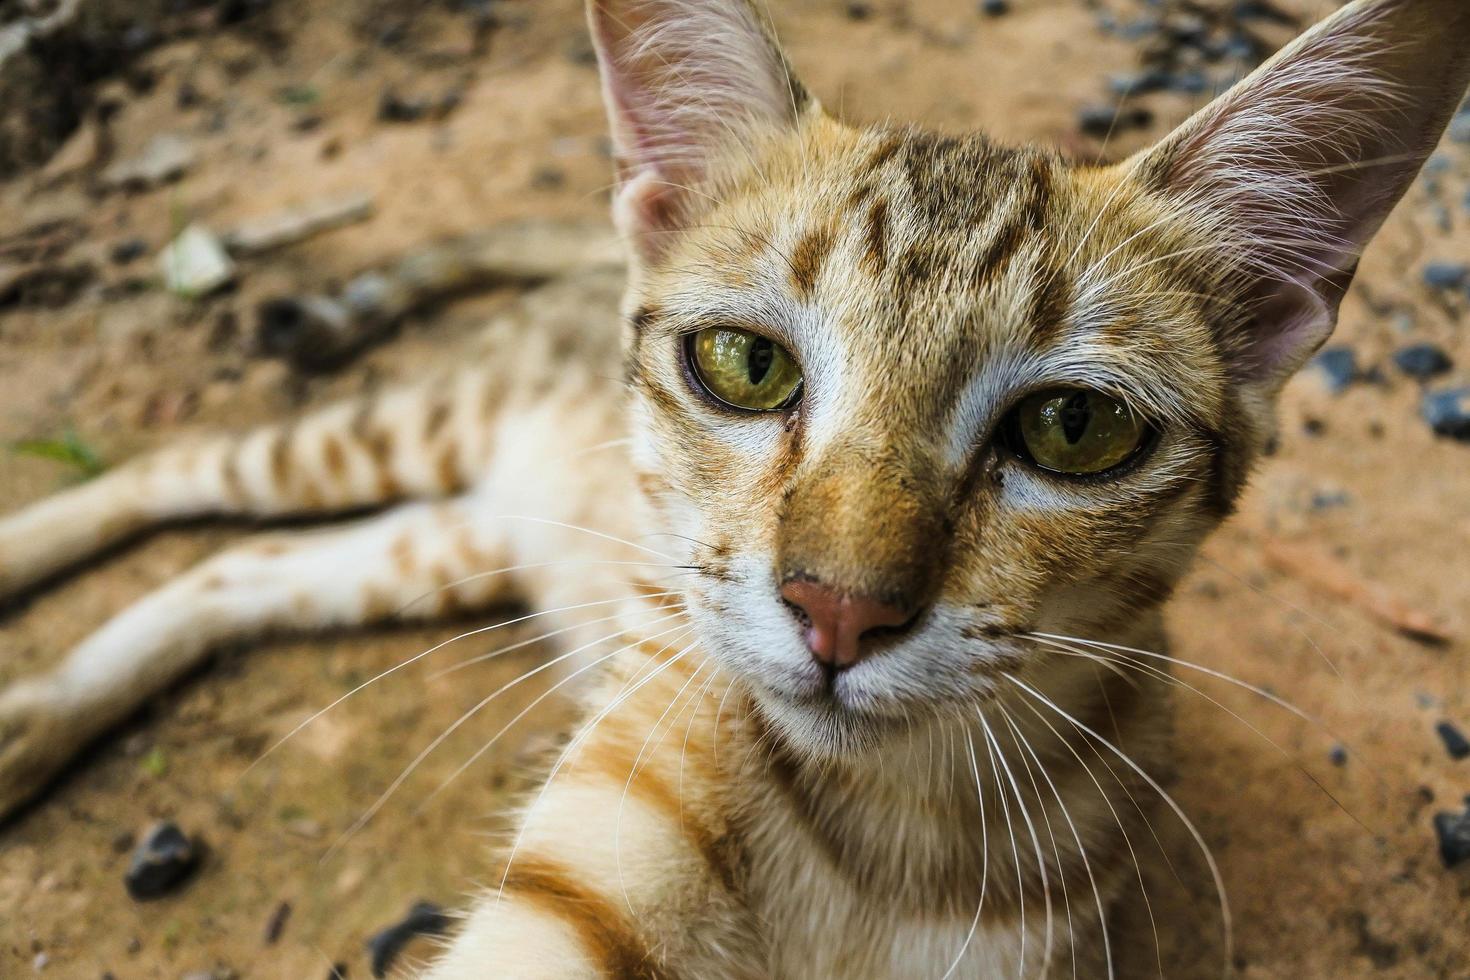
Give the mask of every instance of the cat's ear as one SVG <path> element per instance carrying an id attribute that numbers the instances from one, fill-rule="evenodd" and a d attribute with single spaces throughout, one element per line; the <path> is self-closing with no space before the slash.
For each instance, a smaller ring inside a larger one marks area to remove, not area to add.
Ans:
<path id="1" fill-rule="evenodd" d="M 1409 186 L 1470 86 L 1470 0 L 1355 0 L 1310 31 L 1181 126 L 1162 143 L 1125 164 L 1140 179 L 1207 224 L 1208 233 L 1234 252 L 1244 296 L 1255 311 L 1239 342 L 1240 375 L 1272 393 L 1328 338 L 1363 249 Z"/>
<path id="2" fill-rule="evenodd" d="M 695 189 L 718 154 L 733 153 L 771 127 L 786 127 L 815 105 L 791 72 L 764 19 L 747 0 L 588 0 L 589 23 L 601 70 L 605 103 L 610 117 L 618 180 L 613 212 L 618 225 L 643 259 L 657 258 L 671 231 L 676 231 L 697 203 Z"/>

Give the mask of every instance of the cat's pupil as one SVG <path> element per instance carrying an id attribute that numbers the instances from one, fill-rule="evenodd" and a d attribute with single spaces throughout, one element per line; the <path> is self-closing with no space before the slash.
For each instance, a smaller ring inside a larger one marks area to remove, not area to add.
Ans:
<path id="1" fill-rule="evenodd" d="M 1067 399 L 1062 407 L 1060 418 L 1063 433 L 1069 445 L 1076 445 L 1086 432 L 1091 419 L 1090 397 L 1086 392 L 1077 392 Z"/>
<path id="2" fill-rule="evenodd" d="M 752 385 L 758 385 L 765 379 L 775 359 L 774 344 L 766 338 L 756 338 L 752 343 L 747 363 L 747 368 L 749 380 Z"/>

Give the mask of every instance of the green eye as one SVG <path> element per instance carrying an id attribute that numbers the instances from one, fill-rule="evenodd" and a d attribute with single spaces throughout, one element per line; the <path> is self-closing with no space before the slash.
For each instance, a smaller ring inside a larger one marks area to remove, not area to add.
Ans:
<path id="1" fill-rule="evenodd" d="M 1012 415 L 1013 448 L 1041 468 L 1065 474 L 1086 475 L 1102 473 L 1127 461 L 1143 446 L 1150 433 L 1148 425 L 1119 401 L 1097 392 L 1080 389 L 1063 389 L 1035 394 L 1022 401 Z"/>
<path id="2" fill-rule="evenodd" d="M 689 355 L 695 374 L 701 385 L 719 400 L 736 407 L 753 411 L 769 411 L 784 408 L 794 401 L 802 380 L 799 368 L 786 350 L 767 338 L 750 332 L 728 328 L 708 328 L 693 334 L 689 341 Z"/>

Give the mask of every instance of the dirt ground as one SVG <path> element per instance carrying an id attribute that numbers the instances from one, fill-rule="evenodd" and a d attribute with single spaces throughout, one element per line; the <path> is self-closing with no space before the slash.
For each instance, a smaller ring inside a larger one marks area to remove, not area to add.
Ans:
<path id="1" fill-rule="evenodd" d="M 501 25 L 475 40 L 473 5 L 326 0 L 267 9 L 231 26 L 161 43 L 100 92 L 115 107 L 105 128 L 90 118 L 49 163 L 0 185 L 0 238 L 56 220 L 79 233 L 59 262 L 92 266 L 79 293 L 41 305 L 0 305 L 0 442 L 55 437 L 71 428 L 106 460 L 118 460 L 189 434 L 262 422 L 424 371 L 446 360 L 509 295 L 478 294 L 410 319 L 393 340 L 328 376 L 303 375 L 254 351 L 254 309 L 264 297 L 328 286 L 431 240 L 520 217 L 599 217 L 609 173 L 597 87 L 576 0 L 513 0 L 490 7 Z M 1167 783 L 1219 859 L 1234 917 L 1234 967 L 1241 977 L 1470 977 L 1470 876 L 1441 866 L 1430 818 L 1470 794 L 1470 761 L 1452 761 L 1433 731 L 1445 719 L 1470 729 L 1470 445 L 1435 437 L 1419 415 L 1420 386 L 1393 368 L 1388 355 L 1410 340 L 1438 343 L 1459 366 L 1433 386 L 1470 382 L 1466 302 L 1432 295 L 1419 276 L 1426 261 L 1470 257 L 1470 146 L 1445 144 L 1441 172 L 1417 185 L 1365 261 L 1336 338 L 1377 374 L 1334 396 L 1313 369 L 1288 389 L 1279 454 L 1260 471 L 1240 513 L 1212 542 L 1171 609 L 1175 655 L 1263 686 L 1321 720 L 1320 727 L 1198 672 L 1178 703 L 1179 766 Z M 519 779 L 516 756 L 491 754 L 421 811 L 420 801 L 531 695 L 467 726 L 363 830 L 327 852 L 416 752 L 483 694 L 541 654 L 440 679 L 429 669 L 404 671 L 354 697 L 246 774 L 266 746 L 359 682 L 458 631 L 451 626 L 271 642 L 227 652 L 92 751 L 37 804 L 0 830 L 0 977 L 284 977 L 369 976 L 364 940 L 422 898 L 453 907 L 476 883 L 506 790 Z M 1097 28 L 1099 6 L 1127 19 L 1147 9 L 1134 1 L 1014 0 L 1006 16 L 984 17 L 969 0 L 783 0 L 775 15 L 796 66 L 828 105 L 855 119 L 905 118 L 948 130 L 983 127 L 1001 138 L 1050 140 L 1082 155 L 1102 148 L 1077 132 L 1078 108 L 1107 100 L 1106 77 L 1138 68 L 1139 44 Z M 249 528 L 206 524 L 161 532 L 0 613 L 0 684 L 54 661 L 106 618 Z M 243 263 L 236 289 L 188 301 L 157 287 L 152 255 L 188 220 L 220 229 L 283 206 L 356 190 L 373 195 L 373 219 Z M 1220 912 L 1185 833 L 1161 820 L 1159 833 L 1187 888 L 1161 883 L 1154 904 L 1169 976 L 1218 976 Z M 209 845 L 201 873 L 179 895 L 140 905 L 121 885 L 131 838 L 166 816 Z M 98 191 L 99 160 L 132 157 L 160 132 L 185 135 L 198 159 L 179 182 L 143 192 Z M 1401 635 L 1317 579 L 1327 567 L 1441 619 L 1452 640 L 1432 646 Z M 10 511 L 53 491 L 69 473 L 48 459 L 0 455 L 0 508 Z M 1111 140 L 1115 157 L 1155 139 L 1205 97 L 1161 94 L 1146 99 L 1156 121 Z M 459 97 L 443 117 L 396 123 L 377 118 L 387 89 L 406 99 Z M 133 237 L 148 243 L 144 258 L 118 266 L 108 252 Z M 1330 5 L 1303 0 L 1282 6 L 1310 18 Z M 1154 958 L 1148 926 L 1130 940 Z M 479 638 L 461 645 L 465 658 L 490 646 Z"/>

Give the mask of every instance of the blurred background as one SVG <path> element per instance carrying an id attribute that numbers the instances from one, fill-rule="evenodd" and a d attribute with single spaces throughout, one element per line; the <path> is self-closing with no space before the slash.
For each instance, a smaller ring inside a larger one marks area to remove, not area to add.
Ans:
<path id="1" fill-rule="evenodd" d="M 192 434 L 268 421 L 451 364 L 487 319 L 518 301 L 520 285 L 468 276 L 382 311 L 347 341 L 315 334 L 306 297 L 350 296 L 355 278 L 510 222 L 604 221 L 610 166 L 594 62 L 577 0 L 0 0 L 0 509 L 12 510 L 135 454 Z M 1322 720 L 1317 726 L 1200 671 L 1185 671 L 1177 706 L 1180 765 L 1165 780 L 1219 858 L 1234 914 L 1234 966 L 1242 977 L 1462 977 L 1470 975 L 1470 871 L 1450 866 L 1470 852 L 1470 745 L 1454 736 L 1470 729 L 1470 191 L 1470 112 L 1465 111 L 1367 258 L 1331 345 L 1287 391 L 1278 454 L 1261 469 L 1240 512 L 1212 542 L 1170 611 L 1176 656 L 1245 679 Z M 309 715 L 378 672 L 468 627 L 462 625 L 274 642 L 226 652 L 91 752 L 39 803 L 0 828 L 0 977 L 370 977 L 369 940 L 423 901 L 451 909 L 476 887 L 506 793 L 525 778 L 517 751 L 492 751 L 423 809 L 422 800 L 535 692 L 465 726 L 354 836 L 324 856 L 417 752 L 491 688 L 538 661 L 538 650 L 439 679 L 434 666 L 403 671 L 344 703 L 241 779 L 263 750 Z M 779 0 L 772 13 L 799 73 L 830 109 L 853 120 L 910 120 L 949 131 L 982 127 L 1003 140 L 1047 140 L 1080 160 L 1117 159 L 1154 140 L 1336 3 L 1297 0 Z M 0 683 L 44 667 L 119 609 L 249 529 L 211 523 L 160 533 L 0 612 Z M 1219 906 L 1185 832 L 1161 818 L 1148 882 L 1153 901 L 1168 976 L 1219 976 Z M 172 820 L 202 848 L 197 870 L 173 893 L 144 904 L 129 898 L 122 879 L 137 840 L 159 820 Z M 1131 925 L 1148 973 L 1154 940 L 1148 923 Z M 616 329 L 609 311 L 595 311 L 588 331 Z M 493 645 L 476 639 L 458 648 L 467 658 Z M 537 723 L 553 729 L 565 712 L 549 709 Z M 432 950 L 418 938 L 399 963 Z"/>

